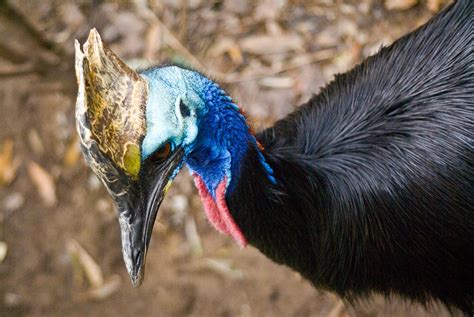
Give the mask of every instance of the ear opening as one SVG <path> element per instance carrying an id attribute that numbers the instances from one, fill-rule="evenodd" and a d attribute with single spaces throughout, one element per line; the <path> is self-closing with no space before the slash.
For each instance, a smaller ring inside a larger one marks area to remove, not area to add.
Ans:
<path id="1" fill-rule="evenodd" d="M 177 118 L 180 129 L 181 128 L 183 127 L 183 115 L 181 111 L 181 105 L 180 107 L 181 101 L 181 97 L 178 96 L 175 102 L 175 114 Z"/>
<path id="2" fill-rule="evenodd" d="M 189 107 L 188 108 L 187 103 L 186 105 L 182 99 L 180 100 L 179 109 L 181 113 L 182 117 L 187 117 L 191 115 L 191 113 Z"/>

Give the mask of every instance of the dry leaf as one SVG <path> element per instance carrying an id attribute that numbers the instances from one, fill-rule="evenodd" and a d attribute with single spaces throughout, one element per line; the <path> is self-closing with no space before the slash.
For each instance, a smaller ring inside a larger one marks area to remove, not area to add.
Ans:
<path id="1" fill-rule="evenodd" d="M 9 308 L 17 307 L 21 305 L 23 301 L 21 296 L 18 294 L 10 292 L 6 292 L 4 295 L 3 299 L 3 303 L 4 303 L 6 307 L 11 307 Z"/>
<path id="2" fill-rule="evenodd" d="M 213 45 L 209 50 L 209 55 L 214 58 L 219 56 L 225 53 L 231 47 L 235 45 L 235 42 L 231 39 L 227 37 L 226 37 L 216 41 Z"/>
<path id="3" fill-rule="evenodd" d="M 442 6 L 446 4 L 447 0 L 427 0 L 426 5 L 429 10 L 433 12 L 437 12 L 441 10 Z"/>
<path id="4" fill-rule="evenodd" d="M 213 271 L 214 271 L 226 277 L 233 279 L 239 279 L 243 278 L 243 273 L 240 269 L 233 268 L 230 260 L 210 259 L 206 259 L 205 262 L 205 266 Z"/>
<path id="5" fill-rule="evenodd" d="M 227 52 L 232 61 L 235 65 L 239 65 L 243 63 L 243 58 L 242 53 L 240 49 L 237 45 L 234 45 L 228 48 Z"/>
<path id="6" fill-rule="evenodd" d="M 6 246 L 8 245 L 4 242 L 0 241 L 0 265 L 3 262 L 6 256 L 8 247 Z"/>
<path id="7" fill-rule="evenodd" d="M 347 311 L 346 313 L 346 308 L 342 300 L 338 299 L 337 300 L 337 301 L 331 310 L 327 315 L 327 317 L 344 317 L 348 316 Z"/>
<path id="8" fill-rule="evenodd" d="M 17 210 L 21 208 L 24 204 L 25 200 L 24 196 L 20 193 L 16 192 L 9 195 L 5 197 L 3 201 L 2 206 L 6 212 L 12 212 Z"/>
<path id="9" fill-rule="evenodd" d="M 79 7 L 79 4 L 71 2 L 65 2 L 59 6 L 59 15 L 66 26 L 71 29 L 75 30 L 81 27 L 85 22 L 86 18 Z"/>
<path id="10" fill-rule="evenodd" d="M 14 179 L 16 175 L 17 170 L 20 164 L 19 158 L 13 158 L 13 148 L 14 144 L 12 139 L 8 139 L 4 141 L 4 142 L 0 152 L 0 186 L 4 186 L 10 184 Z"/>
<path id="11" fill-rule="evenodd" d="M 119 276 L 115 275 L 103 283 L 100 287 L 91 289 L 86 293 L 86 297 L 95 300 L 102 300 L 107 298 L 118 290 L 121 284 L 121 280 Z"/>
<path id="12" fill-rule="evenodd" d="M 293 78 L 289 77 L 266 77 L 259 80 L 259 84 L 264 87 L 275 88 L 289 88 L 293 87 L 294 83 L 294 82 Z"/>
<path id="13" fill-rule="evenodd" d="M 143 56 L 144 56 L 146 60 L 152 60 L 156 59 L 156 54 L 160 51 L 162 44 L 162 37 L 160 27 L 160 25 L 156 23 L 152 23 L 146 32 L 145 39 L 145 46 Z"/>
<path id="14" fill-rule="evenodd" d="M 7 308 L 16 308 L 23 304 L 23 298 L 19 294 L 8 292 L 7 291 L 3 297 L 3 302 Z"/>
<path id="15" fill-rule="evenodd" d="M 33 152 L 37 155 L 42 155 L 44 152 L 44 146 L 41 138 L 39 134 L 36 129 L 31 129 L 28 134 L 28 138 L 29 144 Z"/>
<path id="16" fill-rule="evenodd" d="M 55 183 L 53 178 L 46 170 L 36 163 L 31 160 L 28 165 L 28 173 L 38 192 L 44 204 L 48 207 L 52 207 L 57 203 L 56 190 Z"/>
<path id="17" fill-rule="evenodd" d="M 77 163 L 80 157 L 81 152 L 80 151 L 80 147 L 78 141 L 76 137 L 74 137 L 69 144 L 66 150 L 64 158 L 64 165 L 69 168 L 75 166 Z"/>
<path id="18" fill-rule="evenodd" d="M 292 51 L 302 51 L 304 42 L 301 37 L 295 34 L 287 34 L 285 35 L 272 36 L 266 35 L 256 35 L 247 37 L 241 40 L 239 43 L 242 50 L 252 54 L 261 55 L 273 54 L 286 53 Z"/>
<path id="19" fill-rule="evenodd" d="M 416 5 L 418 1 L 416 0 L 385 0 L 385 8 L 388 10 L 406 10 Z"/>
<path id="20" fill-rule="evenodd" d="M 194 217 L 191 215 L 186 219 L 185 226 L 185 232 L 187 240 L 190 244 L 193 255 L 198 256 L 202 256 L 203 252 L 203 249 L 201 239 L 197 229 Z"/>
<path id="21" fill-rule="evenodd" d="M 254 18 L 257 20 L 272 20 L 276 19 L 280 16 L 281 12 L 286 5 L 287 5 L 287 1 L 285 0 L 264 0 L 259 3 L 259 4 L 255 10 L 255 14 Z"/>
<path id="22" fill-rule="evenodd" d="M 244 15 L 249 14 L 249 12 L 251 8 L 251 1 L 247 0 L 241 0 L 237 1 L 224 1 L 223 3 L 224 7 L 224 11 L 231 12 L 229 13 L 240 15 Z"/>
<path id="23" fill-rule="evenodd" d="M 104 282 L 102 271 L 100 267 L 81 245 L 75 240 L 71 239 L 68 243 L 67 248 L 73 262 L 77 262 L 80 266 L 91 287 L 97 289 L 103 286 Z"/>
<path id="24" fill-rule="evenodd" d="M 217 57 L 223 54 L 227 53 L 235 65 L 239 65 L 243 62 L 243 58 L 242 53 L 238 45 L 231 39 L 226 37 L 219 40 L 210 48 L 209 53 L 210 57 Z"/>

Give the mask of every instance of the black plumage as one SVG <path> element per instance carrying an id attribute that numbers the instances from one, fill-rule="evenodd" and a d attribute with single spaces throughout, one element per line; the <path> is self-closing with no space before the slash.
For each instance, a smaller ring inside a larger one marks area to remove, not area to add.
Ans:
<path id="1" fill-rule="evenodd" d="M 438 300 L 472 315 L 474 307 L 474 106 L 473 0 L 459 0 L 423 26 L 366 60 L 347 73 L 338 76 L 327 86 L 293 113 L 256 136 L 265 149 L 264 155 L 274 170 L 278 185 L 271 184 L 259 162 L 256 150 L 252 147 L 243 161 L 237 187 L 228 199 L 229 208 L 235 220 L 249 241 L 271 259 L 297 270 L 317 287 L 330 290 L 349 300 L 375 292 L 387 295 L 396 295 L 423 303 Z"/>

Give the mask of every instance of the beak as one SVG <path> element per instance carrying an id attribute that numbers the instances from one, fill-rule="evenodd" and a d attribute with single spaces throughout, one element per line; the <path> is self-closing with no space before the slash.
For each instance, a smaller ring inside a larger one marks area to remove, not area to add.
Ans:
<path id="1" fill-rule="evenodd" d="M 143 164 L 137 186 L 131 186 L 135 192 L 129 192 L 127 196 L 115 199 L 118 206 L 122 243 L 122 252 L 127 269 L 134 287 L 141 285 L 144 277 L 145 265 L 147 252 L 154 224 L 160 205 L 170 186 L 177 170 L 181 167 L 183 160 L 184 152 L 182 148 L 178 148 L 163 162 L 157 163 L 145 161 Z"/>

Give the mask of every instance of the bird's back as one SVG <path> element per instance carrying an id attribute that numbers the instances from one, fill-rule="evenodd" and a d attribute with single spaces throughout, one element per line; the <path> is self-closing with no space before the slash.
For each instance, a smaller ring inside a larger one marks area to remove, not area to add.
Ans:
<path id="1" fill-rule="evenodd" d="M 311 247 L 315 255 L 315 274 L 306 274 L 312 281 L 349 297 L 375 291 L 388 294 L 394 292 L 422 302 L 434 297 L 468 311 L 472 309 L 474 296 L 474 62 L 472 25 L 474 1 L 459 0 L 425 25 L 369 58 L 349 72 L 338 76 L 307 103 L 272 127 L 259 134 L 258 138 L 276 166 L 276 171 L 285 177 L 285 169 L 297 168 L 306 171 L 310 184 L 305 186 L 304 192 L 294 186 L 286 186 L 287 194 L 294 197 L 294 207 L 316 214 L 313 219 L 307 215 L 307 224 L 317 226 Z"/>

